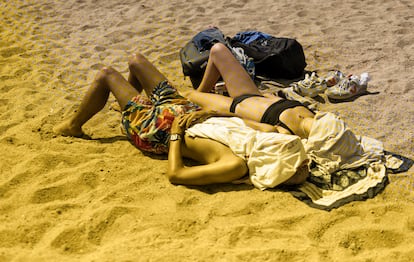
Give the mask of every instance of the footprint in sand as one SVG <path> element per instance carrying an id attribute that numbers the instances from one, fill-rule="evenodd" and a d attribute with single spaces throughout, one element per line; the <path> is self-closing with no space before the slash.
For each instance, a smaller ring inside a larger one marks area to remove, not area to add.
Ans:
<path id="1" fill-rule="evenodd" d="M 46 232 L 50 227 L 50 223 L 39 223 L 35 224 L 26 225 L 28 224 L 19 225 L 15 228 L 8 228 L 0 231 L 0 247 L 11 248 L 15 248 L 19 246 L 27 247 L 31 247 L 31 248 L 41 241 L 42 238 Z"/>
<path id="2" fill-rule="evenodd" d="M 94 49 L 95 51 L 100 52 L 104 51 L 107 49 L 103 46 L 95 46 Z"/>
<path id="3" fill-rule="evenodd" d="M 92 218 L 85 223 L 77 223 L 78 227 L 66 228 L 55 237 L 51 243 L 52 248 L 62 249 L 62 251 L 70 253 L 84 253 L 92 251 L 96 245 L 99 245 L 108 231 L 113 230 L 118 231 L 116 223 L 117 220 L 130 212 L 128 208 L 116 206 L 102 212 L 98 212 L 89 216 Z"/>
<path id="4" fill-rule="evenodd" d="M 69 228 L 64 230 L 56 237 L 54 239 L 51 243 L 52 248 L 60 249 L 64 252 L 69 253 L 79 254 L 86 253 L 93 251 L 94 247 L 89 242 L 87 238 L 85 226 L 81 226 L 77 228 Z"/>
<path id="5" fill-rule="evenodd" d="M 55 186 L 52 186 L 40 189 L 34 192 L 31 199 L 31 203 L 44 203 L 53 201 L 58 200 L 66 200 L 70 199 L 75 198 L 81 194 L 89 191 L 97 187 L 98 181 L 98 175 L 90 172 L 81 174 L 77 179 L 73 180 L 67 180 L 60 184 Z"/>
<path id="6" fill-rule="evenodd" d="M 109 39 L 112 43 L 118 43 L 129 40 L 130 39 L 136 35 L 136 32 L 130 31 L 115 31 L 105 35 L 105 37 Z"/>
<path id="7" fill-rule="evenodd" d="M 339 237 L 338 246 L 351 250 L 352 253 L 355 254 L 368 250 L 382 249 L 391 249 L 400 245 L 404 240 L 404 235 L 395 231 L 379 229 L 365 229 L 361 230 L 348 231 L 346 234 L 337 236 Z"/>
<path id="8" fill-rule="evenodd" d="M 2 56 L 4 58 L 8 58 L 12 56 L 20 54 L 25 53 L 26 50 L 20 47 L 10 47 L 2 50 L 0 50 L 0 56 Z"/>

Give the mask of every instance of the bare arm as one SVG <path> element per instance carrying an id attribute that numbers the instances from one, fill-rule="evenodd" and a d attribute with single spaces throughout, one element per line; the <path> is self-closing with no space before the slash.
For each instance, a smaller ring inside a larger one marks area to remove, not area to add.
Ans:
<path id="1" fill-rule="evenodd" d="M 215 141 L 201 138 L 189 138 L 185 140 L 192 140 L 191 144 L 198 144 L 194 150 L 194 145 L 192 145 L 185 150 L 192 157 L 188 157 L 198 161 L 202 161 L 200 165 L 188 167 L 185 166 L 182 160 L 183 155 L 178 148 L 184 145 L 178 141 L 171 142 L 172 146 L 169 153 L 168 174 L 169 180 L 174 184 L 197 185 L 202 185 L 218 183 L 228 183 L 243 177 L 247 172 L 247 166 L 244 160 L 234 155 L 229 148 Z M 210 156 L 201 156 L 200 152 L 204 152 L 202 154 L 210 154 Z M 205 163 L 203 160 L 208 160 Z"/>
<path id="2" fill-rule="evenodd" d="M 169 147 L 168 160 L 168 169 L 167 173 L 169 178 L 172 183 L 176 182 L 172 178 L 176 177 L 176 174 L 180 172 L 180 170 L 184 168 L 183 159 L 183 157 L 181 151 L 181 147 L 183 142 L 182 140 L 183 138 L 181 133 L 181 138 L 178 140 L 174 141 L 170 141 Z"/>
<path id="3" fill-rule="evenodd" d="M 216 141 L 202 138 L 191 138 L 183 135 L 184 133 L 183 129 L 178 124 L 178 118 L 173 125 L 171 132 L 181 134 L 182 140 L 170 141 L 170 147 L 168 157 L 168 176 L 170 181 L 175 184 L 200 185 L 231 182 L 244 176 L 247 172 L 247 166 L 244 160 L 238 157 L 226 146 Z M 183 157 L 187 157 L 199 162 L 202 165 L 188 167 L 184 166 Z"/>

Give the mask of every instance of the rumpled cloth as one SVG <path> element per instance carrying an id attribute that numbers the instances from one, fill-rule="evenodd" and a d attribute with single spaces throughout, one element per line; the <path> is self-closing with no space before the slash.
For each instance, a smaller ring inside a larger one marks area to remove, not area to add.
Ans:
<path id="1" fill-rule="evenodd" d="M 233 152 L 238 156 L 246 160 L 249 170 L 249 177 L 252 184 L 261 190 L 268 188 L 272 188 L 284 182 L 294 175 L 297 170 L 307 158 L 302 142 L 298 136 L 288 135 L 271 132 L 263 132 L 255 130 L 247 126 L 242 119 L 235 117 L 212 117 L 201 123 L 197 124 L 186 130 L 187 134 L 194 137 L 201 137 L 215 140 L 230 147 Z"/>
<path id="2" fill-rule="evenodd" d="M 358 179 L 355 183 L 348 186 L 341 190 L 324 189 L 324 187 L 316 183 L 307 181 L 299 186 L 297 191 L 290 191 L 294 196 L 308 204 L 309 206 L 328 211 L 346 204 L 353 201 L 359 201 L 374 197 L 385 188 L 388 183 L 388 178 L 385 165 L 383 163 L 373 162 L 365 169 L 366 171 L 364 176 Z"/>
<path id="3" fill-rule="evenodd" d="M 256 40 L 267 39 L 271 37 L 271 36 L 265 33 L 257 31 L 247 31 L 243 32 L 240 32 L 235 35 L 232 39 L 232 40 L 242 42 L 240 43 L 249 44 Z"/>
<path id="4" fill-rule="evenodd" d="M 307 181 L 298 187 L 299 191 L 292 194 L 314 207 L 326 210 L 330 210 L 338 207 L 355 200 L 362 200 L 373 197 L 378 193 L 382 191 L 388 182 L 386 167 L 384 163 L 384 151 L 382 142 L 372 138 L 357 135 L 353 133 L 343 120 L 333 113 L 325 112 L 318 112 L 315 116 L 315 121 L 312 126 L 308 139 L 302 139 L 308 157 L 313 161 L 310 176 Z"/>
<path id="5" fill-rule="evenodd" d="M 333 113 L 327 112 L 317 112 L 315 116 L 315 120 L 311 128 L 308 139 L 303 140 L 305 150 L 308 156 L 317 164 L 319 171 L 325 174 L 331 174 L 339 170 L 348 169 L 353 169 L 362 166 L 366 166 L 371 163 L 376 162 L 381 162 L 384 156 L 384 150 L 382 142 L 375 139 L 354 134 L 343 120 Z"/>

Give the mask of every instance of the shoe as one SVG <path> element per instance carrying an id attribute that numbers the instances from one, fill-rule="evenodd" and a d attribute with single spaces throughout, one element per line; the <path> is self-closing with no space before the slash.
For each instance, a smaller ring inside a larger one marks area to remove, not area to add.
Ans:
<path id="1" fill-rule="evenodd" d="M 307 74 L 305 75 L 305 79 L 298 82 L 292 83 L 291 86 L 295 92 L 302 96 L 305 96 L 313 98 L 322 93 L 327 89 L 326 80 L 318 77 L 314 71 L 311 75 Z"/>
<path id="2" fill-rule="evenodd" d="M 368 73 L 363 73 L 360 77 L 356 76 L 352 76 L 345 78 L 340 79 L 338 83 L 333 86 L 328 88 L 325 93 L 329 99 L 338 100 L 347 100 L 366 93 L 367 91 L 367 85 L 370 78 Z"/>
<path id="3" fill-rule="evenodd" d="M 346 78 L 346 77 L 341 71 L 337 70 L 333 71 L 330 71 L 325 78 L 325 82 L 326 82 L 328 88 L 335 85 L 339 82 L 344 78 Z"/>

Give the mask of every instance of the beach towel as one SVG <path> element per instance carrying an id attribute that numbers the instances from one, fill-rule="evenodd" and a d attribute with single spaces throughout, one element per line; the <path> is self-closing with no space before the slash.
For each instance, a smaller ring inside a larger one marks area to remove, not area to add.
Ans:
<path id="1" fill-rule="evenodd" d="M 384 151 L 384 162 L 371 163 L 367 166 L 363 166 L 355 169 L 343 170 L 338 171 L 331 174 L 329 179 L 325 178 L 321 180 L 320 174 L 315 173 L 315 169 L 311 170 L 310 178 L 305 183 L 295 188 L 288 189 L 292 195 L 312 207 L 328 211 L 337 208 L 354 201 L 362 201 L 374 197 L 383 190 L 389 182 L 389 175 L 397 173 L 405 172 L 411 168 L 414 162 L 413 160 L 395 153 Z"/>
<path id="2" fill-rule="evenodd" d="M 384 189 L 388 182 L 388 174 L 406 171 L 412 166 L 413 161 L 402 156 L 385 151 L 381 142 L 375 139 L 354 134 L 345 123 L 336 114 L 325 112 L 318 112 L 315 117 L 315 121 L 311 129 L 308 139 L 302 140 L 308 157 L 312 159 L 311 172 L 309 177 L 305 183 L 291 191 L 294 196 L 304 201 L 311 206 L 325 210 L 330 210 L 341 206 L 352 201 L 361 200 L 372 198 Z"/>

